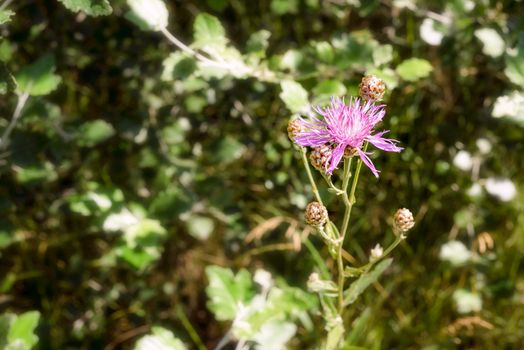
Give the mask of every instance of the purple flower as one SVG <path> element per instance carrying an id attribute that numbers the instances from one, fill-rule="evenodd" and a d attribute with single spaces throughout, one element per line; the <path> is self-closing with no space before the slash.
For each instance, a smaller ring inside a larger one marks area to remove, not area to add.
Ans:
<path id="1" fill-rule="evenodd" d="M 385 114 L 384 105 L 375 105 L 372 101 L 362 102 L 357 98 L 351 98 L 347 106 L 341 98 L 332 98 L 331 105 L 325 108 L 317 107 L 313 109 L 324 118 L 314 116 L 309 120 L 299 119 L 303 130 L 298 132 L 295 141 L 298 145 L 316 147 L 328 144 L 334 148 L 331 157 L 326 163 L 326 171 L 329 175 L 337 168 L 346 150 L 352 153 L 356 152 L 364 163 L 373 173 L 377 178 L 379 173 L 368 156 L 369 152 L 365 152 L 361 149 L 366 141 L 372 144 L 379 149 L 390 152 L 399 152 L 403 149 L 397 146 L 398 141 L 382 137 L 389 131 L 383 131 L 373 134 L 375 126 L 383 119 Z"/>

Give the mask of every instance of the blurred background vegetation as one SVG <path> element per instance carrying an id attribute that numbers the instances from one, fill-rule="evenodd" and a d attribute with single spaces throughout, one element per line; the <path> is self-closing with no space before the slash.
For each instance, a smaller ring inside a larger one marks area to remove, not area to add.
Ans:
<path id="1" fill-rule="evenodd" d="M 209 305 L 205 290 L 216 271 L 205 266 L 216 265 L 237 270 L 269 271 L 279 287 L 295 294 L 289 305 L 305 311 L 287 348 L 306 349 L 318 347 L 322 321 L 314 297 L 306 293 L 306 280 L 316 265 L 302 242 L 308 233 L 301 212 L 312 196 L 298 156 L 285 132 L 289 118 L 329 99 L 330 95 L 355 96 L 361 76 L 372 72 L 387 81 L 387 116 L 383 127 L 406 148 L 400 155 L 377 154 L 375 162 L 382 171 L 379 181 L 368 172 L 362 175 L 347 250 L 361 263 L 375 244 L 391 242 L 390 217 L 399 206 L 411 208 L 418 224 L 394 256 L 394 263 L 370 291 L 353 305 L 348 319 L 355 320 L 348 335 L 352 344 L 367 349 L 524 349 L 524 96 L 524 1 L 336 0 L 166 0 L 170 31 L 184 42 L 209 53 L 209 42 L 235 67 L 254 67 L 251 72 L 206 69 L 176 48 L 159 31 L 145 31 L 128 19 L 129 5 L 124 1 L 82 1 L 2 0 L 1 4 L 0 167 L 0 346 L 13 349 L 131 349 L 146 334 L 167 330 L 188 348 L 214 348 L 232 326 L 227 317 Z M 198 16 L 205 25 L 209 40 L 194 22 Z M 342 208 L 332 205 L 329 212 L 334 218 Z M 309 238 L 321 250 L 318 237 Z"/>

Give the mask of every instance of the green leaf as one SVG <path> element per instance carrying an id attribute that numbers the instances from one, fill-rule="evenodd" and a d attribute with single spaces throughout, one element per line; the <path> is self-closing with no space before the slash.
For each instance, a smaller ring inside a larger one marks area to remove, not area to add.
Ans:
<path id="1" fill-rule="evenodd" d="M 335 53 L 333 48 L 330 43 L 326 42 L 319 42 L 314 44 L 314 47 L 316 54 L 317 57 L 321 62 L 330 64 L 331 63 L 332 63 L 335 57 Z"/>
<path id="2" fill-rule="evenodd" d="M 22 347 L 25 349 L 31 349 L 38 341 L 38 336 L 34 334 L 34 330 L 38 324 L 40 317 L 40 313 L 37 311 L 30 311 L 17 316 L 15 320 L 11 324 L 7 338 L 9 344 L 18 343 L 22 342 L 24 346 Z"/>
<path id="3" fill-rule="evenodd" d="M 40 165 L 33 165 L 25 167 L 16 167 L 16 178 L 19 183 L 26 184 L 36 183 L 43 182 L 51 182 L 57 180 L 58 176 L 54 167 L 50 162 L 46 162 Z"/>
<path id="4" fill-rule="evenodd" d="M 169 14 L 165 3 L 161 0 L 127 0 L 128 4 L 131 8 L 131 11 L 126 14 L 126 18 L 137 25 L 144 30 L 148 30 L 159 31 L 166 28 L 168 24 Z"/>
<path id="5" fill-rule="evenodd" d="M 206 2 L 212 9 L 216 11 L 221 12 L 226 8 L 229 2 L 230 1 L 224 0 L 206 0 Z"/>
<path id="6" fill-rule="evenodd" d="M 15 15 L 16 14 L 12 11 L 8 10 L 0 10 L 0 25 L 7 23 L 11 21 L 11 17 Z"/>
<path id="7" fill-rule="evenodd" d="M 0 315 L 0 347 L 1 349 L 5 349 L 7 344 L 7 336 L 12 322 L 15 318 L 16 316 L 12 314 L 6 313 L 8 314 L 4 314 Z"/>
<path id="8" fill-rule="evenodd" d="M 335 326 L 331 328 L 328 332 L 325 349 L 328 350 L 335 350 L 340 349 L 340 344 L 345 331 L 342 322 L 338 322 Z"/>
<path id="9" fill-rule="evenodd" d="M 155 248 L 146 250 L 137 248 L 132 248 L 125 245 L 121 245 L 116 247 L 115 251 L 116 255 L 133 267 L 140 271 L 144 270 L 154 262 L 160 258 L 160 250 Z"/>
<path id="10" fill-rule="evenodd" d="M 265 52 L 269 45 L 269 39 L 272 33 L 268 31 L 263 29 L 258 31 L 251 34 L 247 42 L 247 51 L 250 52 Z"/>
<path id="11" fill-rule="evenodd" d="M 163 71 L 161 76 L 163 81 L 182 80 L 187 78 L 195 71 L 196 67 L 196 63 L 194 59 L 186 56 L 186 55 L 180 52 L 176 52 L 169 55 L 163 62 Z"/>
<path id="12" fill-rule="evenodd" d="M 313 90 L 313 94 L 318 97 L 325 96 L 325 97 L 336 96 L 342 96 L 346 94 L 347 90 L 345 86 L 340 81 L 336 80 L 324 80 L 315 86 Z"/>
<path id="13" fill-rule="evenodd" d="M 224 49 L 227 43 L 227 39 L 225 36 L 225 31 L 219 20 L 215 17 L 206 13 L 203 13 L 198 15 L 194 23 L 194 45 L 199 48 L 206 49 Z"/>
<path id="14" fill-rule="evenodd" d="M 214 314 L 217 320 L 233 320 L 237 314 L 240 305 L 246 303 L 250 300 L 253 293 L 253 288 L 250 273 L 246 270 L 242 269 L 235 276 L 230 269 L 215 266 L 208 266 L 206 269 L 206 274 L 209 281 L 209 285 L 205 290 L 209 300 L 208 307 Z"/>
<path id="15" fill-rule="evenodd" d="M 384 65 L 392 61 L 393 57 L 393 47 L 390 45 L 380 45 L 374 49 L 372 54 L 374 63 L 377 67 L 378 66 Z"/>
<path id="16" fill-rule="evenodd" d="M 90 147 L 102 142 L 113 136 L 115 132 L 112 125 L 103 120 L 96 120 L 85 123 L 79 128 L 78 133 L 78 137 L 77 141 L 80 146 L 85 146 Z"/>
<path id="17" fill-rule="evenodd" d="M 214 231 L 215 225 L 213 220 L 207 217 L 195 215 L 189 218 L 186 224 L 187 225 L 187 229 L 190 235 L 195 238 L 200 240 L 204 240 L 208 239 L 212 232 Z"/>
<path id="18" fill-rule="evenodd" d="M 404 61 L 397 66 L 396 70 L 402 79 L 409 81 L 415 81 L 428 76 L 432 72 L 433 68 L 431 64 L 427 60 L 423 59 L 416 58 L 412 58 Z"/>
<path id="19" fill-rule="evenodd" d="M 239 141 L 231 136 L 227 135 L 218 143 L 214 149 L 213 160 L 223 163 L 229 163 L 235 160 L 241 158 L 247 148 Z"/>
<path id="20" fill-rule="evenodd" d="M 164 349 L 175 350 L 187 350 L 187 348 L 182 341 L 175 337 L 172 332 L 164 328 L 160 327 L 152 327 L 152 335 L 147 335 L 139 339 L 136 344 L 133 350 L 160 350 Z"/>
<path id="21" fill-rule="evenodd" d="M 298 11 L 298 1 L 296 0 L 272 0 L 270 5 L 272 12 L 273 12 L 278 15 L 283 15 L 289 13 L 297 13 Z"/>
<path id="22" fill-rule="evenodd" d="M 374 38 L 372 34 L 369 30 L 362 30 L 354 32 L 350 34 L 342 34 L 336 37 L 332 41 L 332 45 L 335 50 L 335 55 L 334 64 L 341 70 L 349 69 L 353 71 L 357 69 L 367 70 L 375 67 L 374 60 L 375 51 L 381 46 Z"/>
<path id="23" fill-rule="evenodd" d="M 347 344 L 358 344 L 362 341 L 366 334 L 365 329 L 366 331 L 366 326 L 371 324 L 370 321 L 371 317 L 373 316 L 371 308 L 367 307 L 360 314 L 353 322 L 350 328 L 349 333 L 345 340 Z"/>
<path id="24" fill-rule="evenodd" d="M 279 96 L 290 110 L 295 113 L 297 113 L 308 109 L 309 105 L 308 94 L 306 90 L 298 83 L 290 80 L 287 80 L 280 83 L 282 91 Z"/>
<path id="25" fill-rule="evenodd" d="M 35 96 L 45 95 L 48 94 L 56 89 L 61 81 L 61 77 L 55 74 L 54 75 L 55 67 L 55 57 L 51 54 L 46 54 L 30 65 L 22 69 L 16 76 L 16 80 L 20 89 L 25 92 L 29 92 L 30 95 Z"/>
<path id="26" fill-rule="evenodd" d="M 355 281 L 351 284 L 349 288 L 345 293 L 344 304 L 351 304 L 356 301 L 359 295 L 363 293 L 368 286 L 377 281 L 380 276 L 387 268 L 392 262 L 392 258 L 386 259 L 378 263 L 374 269 L 367 273 L 363 274 Z"/>
<path id="27" fill-rule="evenodd" d="M 504 71 L 506 75 L 511 82 L 524 88 L 524 39 L 519 41 L 517 48 L 508 53 L 505 58 L 506 66 L 505 71 Z"/>
<path id="28" fill-rule="evenodd" d="M 108 0 L 57 0 L 60 2 L 67 8 L 73 12 L 77 12 L 82 11 L 89 15 L 94 16 L 106 16 L 112 14 L 112 8 Z"/>

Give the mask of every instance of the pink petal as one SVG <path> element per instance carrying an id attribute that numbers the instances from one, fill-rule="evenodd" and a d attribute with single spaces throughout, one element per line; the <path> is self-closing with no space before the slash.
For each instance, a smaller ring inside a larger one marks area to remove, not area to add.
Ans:
<path id="1" fill-rule="evenodd" d="M 403 148 L 396 146 L 397 140 L 384 138 L 381 136 L 388 132 L 389 131 L 383 131 L 373 135 L 371 135 L 367 137 L 367 141 L 368 141 L 376 147 L 382 150 L 390 152 L 400 152 Z"/>
<path id="2" fill-rule="evenodd" d="M 358 152 L 360 157 L 363 162 L 372 172 L 378 179 L 379 175 L 379 172 L 375 167 L 371 160 L 367 155 L 365 151 L 364 153 L 361 149 L 357 149 Z"/>
<path id="3" fill-rule="evenodd" d="M 327 168 L 327 173 L 330 174 L 337 168 L 344 154 L 344 153 L 346 146 L 344 145 L 338 145 L 333 151 L 331 156 L 331 160 L 328 170 Z"/>

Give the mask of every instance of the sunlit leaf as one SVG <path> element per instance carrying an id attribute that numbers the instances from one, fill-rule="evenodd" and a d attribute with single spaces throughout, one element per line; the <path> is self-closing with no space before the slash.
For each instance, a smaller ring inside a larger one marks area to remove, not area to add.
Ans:
<path id="1" fill-rule="evenodd" d="M 16 14 L 12 11 L 8 10 L 0 10 L 0 25 L 7 23 L 11 21 L 11 17 L 15 15 Z"/>
<path id="2" fill-rule="evenodd" d="M 202 13 L 197 16 L 194 23 L 194 37 L 195 41 L 194 44 L 196 47 L 206 49 L 206 48 L 221 49 L 225 47 L 227 43 L 227 39 L 225 36 L 225 31 L 219 20 L 215 17 L 206 13 Z"/>
<path id="3" fill-rule="evenodd" d="M 138 340 L 133 350 L 187 350 L 187 348 L 183 342 L 174 336 L 172 332 L 164 328 L 160 327 L 152 327 L 152 334 L 144 336 Z"/>
<path id="4" fill-rule="evenodd" d="M 499 57 L 504 53 L 505 49 L 505 42 L 497 31 L 493 29 L 489 28 L 482 28 L 475 31 L 475 35 L 477 39 L 481 41 L 483 45 L 483 50 L 482 48 L 483 53 L 489 56 L 494 57 Z"/>
<path id="5" fill-rule="evenodd" d="M 418 58 L 412 58 L 404 61 L 395 68 L 397 72 L 402 79 L 409 81 L 415 81 L 425 77 L 429 76 L 433 69 L 432 65 L 426 60 Z"/>
<path id="6" fill-rule="evenodd" d="M 282 91 L 279 96 L 283 101 L 288 108 L 293 112 L 300 112 L 308 109 L 309 105 L 308 94 L 306 90 L 297 82 L 287 80 L 280 83 Z"/>
<path id="7" fill-rule="evenodd" d="M 131 8 L 131 12 L 126 14 L 126 18 L 138 25 L 141 29 L 158 31 L 167 28 L 168 22 L 169 14 L 165 4 L 162 0 L 127 0 L 128 4 Z"/>
<path id="8" fill-rule="evenodd" d="M 31 95 L 35 96 L 48 94 L 56 89 L 61 81 L 61 77 L 55 74 L 54 75 L 55 67 L 55 60 L 54 56 L 50 54 L 46 54 L 30 65 L 23 68 L 16 75 L 16 80 L 20 90 L 27 92 Z"/>
<path id="9" fill-rule="evenodd" d="M 189 218 L 186 224 L 187 225 L 187 229 L 190 235 L 195 238 L 201 240 L 206 240 L 210 236 L 213 231 L 215 226 L 213 220 L 207 217 L 195 215 Z"/>
<path id="10" fill-rule="evenodd" d="M 272 12 L 273 12 L 278 15 L 283 15 L 289 13 L 297 13 L 298 9 L 298 0 L 272 0 L 270 5 Z"/>
<path id="11" fill-rule="evenodd" d="M 336 80 L 324 80 L 315 86 L 313 90 L 313 94 L 317 97 L 319 97 L 323 95 L 328 97 L 333 96 L 344 96 L 347 91 L 346 87 L 340 81 Z"/>
<path id="12" fill-rule="evenodd" d="M 67 8 L 72 11 L 77 12 L 82 11 L 89 15 L 94 16 L 104 16 L 112 14 L 112 8 L 108 0 L 57 0 L 60 2 Z"/>
<path id="13" fill-rule="evenodd" d="M 217 320 L 230 320 L 234 319 L 241 305 L 246 303 L 250 299 L 253 294 L 251 276 L 247 270 L 240 270 L 235 276 L 230 269 L 214 266 L 208 266 L 206 269 L 206 274 L 209 281 L 209 285 L 206 289 L 206 293 L 209 299 L 208 306 L 210 310 L 214 313 Z"/>
<path id="14" fill-rule="evenodd" d="M 95 145 L 106 140 L 114 135 L 115 131 L 112 125 L 103 120 L 96 120 L 85 123 L 79 128 L 77 141 L 79 145 L 84 146 L 90 147 Z"/>
<path id="15" fill-rule="evenodd" d="M 12 320 L 7 338 L 8 345 L 7 348 L 11 347 L 14 349 L 30 349 L 38 343 L 38 337 L 35 333 L 35 329 L 39 323 L 40 315 L 39 311 L 30 311 L 17 316 L 13 321 Z"/>

